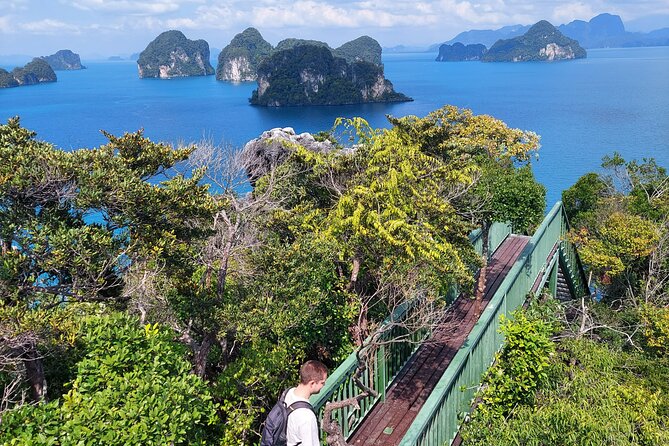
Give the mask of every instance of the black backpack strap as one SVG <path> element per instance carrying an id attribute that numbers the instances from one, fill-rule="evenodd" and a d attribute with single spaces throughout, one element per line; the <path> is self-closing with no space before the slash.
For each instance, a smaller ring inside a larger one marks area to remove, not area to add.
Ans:
<path id="1" fill-rule="evenodd" d="M 296 401 L 287 407 L 288 411 L 288 415 L 294 411 L 300 408 L 305 408 L 309 409 L 313 412 L 315 413 L 315 412 L 312 405 L 308 402 L 304 401 Z"/>
<path id="2" fill-rule="evenodd" d="M 296 401 L 287 407 L 287 415 L 286 420 L 296 409 L 303 408 L 310 409 L 314 414 L 316 418 L 316 422 L 318 430 L 318 438 L 321 439 L 321 428 L 318 422 L 318 415 L 311 404 L 305 401 Z M 298 443 L 298 445 L 300 444 L 302 443 Z"/>

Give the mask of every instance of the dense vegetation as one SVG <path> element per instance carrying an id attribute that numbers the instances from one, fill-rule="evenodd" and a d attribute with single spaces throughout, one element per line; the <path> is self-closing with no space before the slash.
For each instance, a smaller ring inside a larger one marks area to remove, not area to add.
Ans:
<path id="1" fill-rule="evenodd" d="M 31 85 L 46 82 L 57 82 L 56 74 L 46 61 L 40 58 L 35 58 L 23 67 L 16 67 L 10 73 L 0 68 L 0 88 L 14 87 L 26 85 Z"/>
<path id="2" fill-rule="evenodd" d="M 348 64 L 345 59 L 336 56 L 327 48 L 320 45 L 297 45 L 291 49 L 276 52 L 262 63 L 258 69 L 258 78 L 259 88 L 254 91 L 250 101 L 255 105 L 283 106 L 306 105 L 333 105 L 372 102 L 406 101 L 411 99 L 402 94 L 394 92 L 391 83 L 383 77 L 383 67 L 369 62 L 360 61 Z"/>
<path id="3" fill-rule="evenodd" d="M 544 209 L 542 189 L 532 177 L 528 163 L 539 142 L 535 134 L 509 128 L 498 120 L 447 106 L 424 117 L 392 118 L 390 130 L 372 130 L 360 119 L 344 121 L 322 137 L 335 145 L 333 151 L 317 152 L 286 143 L 284 155 L 231 153 L 205 145 L 175 149 L 149 141 L 139 132 L 115 137 L 101 147 L 65 152 L 37 139 L 14 118 L 0 127 L 0 381 L 0 444 L 251 444 L 257 440 L 260 423 L 282 389 L 294 383 L 299 362 L 318 358 L 333 367 L 365 340 L 392 309 L 420 295 L 427 309 L 439 308 L 451 284 L 473 285 L 472 270 L 481 262 L 466 237 L 472 228 L 505 210 L 490 208 L 495 172 L 524 186 L 506 191 L 535 189 L 540 193 L 528 209 Z M 236 182 L 245 172 L 255 178 L 252 194 L 239 195 Z M 508 195 L 504 205 L 517 209 L 527 205 L 527 198 Z M 352 138 L 356 148 L 341 147 Z"/>
<path id="4" fill-rule="evenodd" d="M 216 78 L 219 80 L 233 80 L 228 65 L 233 61 L 238 61 L 245 60 L 247 65 L 241 65 L 242 70 L 239 74 L 240 80 L 255 80 L 257 77 L 257 69 L 259 65 L 264 59 L 270 55 L 273 49 L 271 44 L 264 40 L 261 34 L 254 28 L 248 28 L 241 33 L 237 34 L 227 46 L 219 53 L 216 71 Z"/>
<path id="5" fill-rule="evenodd" d="M 373 38 L 366 36 L 362 36 L 345 43 L 333 51 L 335 56 L 344 58 L 348 63 L 363 62 L 367 62 L 378 65 L 382 65 L 381 53 L 382 55 L 382 49 L 379 43 Z"/>
<path id="6" fill-rule="evenodd" d="M 542 20 L 531 27 L 524 35 L 509 39 L 497 40 L 481 59 L 487 62 L 509 62 L 553 60 L 586 58 L 586 51 L 576 41 L 565 36 L 549 22 Z M 552 56 L 549 50 L 552 45 L 555 51 Z"/>
<path id="7" fill-rule="evenodd" d="M 588 266 L 597 288 L 596 299 L 585 298 L 563 305 L 537 305 L 505 325 L 506 343 L 479 394 L 480 404 L 464 431 L 465 444 L 480 445 L 652 445 L 669 444 L 669 178 L 665 169 L 650 160 L 628 162 L 615 155 L 604 160 L 605 174 L 589 173 L 580 178 L 575 185 L 563 193 L 563 200 L 573 225 L 570 237 L 579 245 L 582 258 Z"/>
<path id="8" fill-rule="evenodd" d="M 214 74 L 214 70 L 209 61 L 210 53 L 208 43 L 202 39 L 193 41 L 186 38 L 182 32 L 175 30 L 171 30 L 162 33 L 149 43 L 145 50 L 141 52 L 137 61 L 141 78 L 197 76 Z"/>

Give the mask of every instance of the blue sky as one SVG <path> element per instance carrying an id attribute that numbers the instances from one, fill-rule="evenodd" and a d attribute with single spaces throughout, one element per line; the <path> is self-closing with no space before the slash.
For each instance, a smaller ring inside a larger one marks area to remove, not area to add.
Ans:
<path id="1" fill-rule="evenodd" d="M 438 0 L 384 1 L 362 0 L 356 1 L 302 0 L 0 0 L 0 55 L 23 54 L 35 56 L 51 54 L 59 49 L 68 48 L 86 57 L 126 55 L 143 50 L 150 41 L 161 32 L 170 29 L 179 29 L 191 39 L 203 38 L 214 48 L 223 48 L 234 35 L 249 26 L 255 26 L 272 45 L 287 36 L 323 40 L 335 46 L 361 35 L 370 35 L 387 47 L 398 45 L 423 46 L 448 40 L 460 32 L 471 29 L 490 29 L 513 24 L 531 24 L 544 18 L 557 25 L 576 19 L 588 20 L 599 13 L 608 12 L 620 15 L 630 30 L 646 30 L 669 26 L 669 0 L 613 0 L 567 1 L 533 0 Z"/>

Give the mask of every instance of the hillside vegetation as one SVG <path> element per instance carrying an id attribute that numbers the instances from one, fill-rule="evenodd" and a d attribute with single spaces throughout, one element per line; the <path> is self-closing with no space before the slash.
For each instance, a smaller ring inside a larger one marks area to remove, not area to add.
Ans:
<path id="1" fill-rule="evenodd" d="M 491 205 L 489 194 L 497 193 L 495 178 L 505 178 L 505 191 L 536 190 L 530 197 L 507 194 L 504 204 L 525 211 L 518 220 L 518 230 L 531 231 L 545 208 L 543 187 L 536 183 L 528 163 L 538 146 L 538 136 L 505 125 L 495 118 L 448 106 L 422 117 L 392 118 L 389 130 L 371 129 L 362 119 L 340 120 L 333 131 L 310 137 L 276 129 L 251 142 L 239 153 L 206 144 L 176 148 L 152 142 L 140 132 L 108 137 L 102 146 L 65 152 L 39 139 L 15 118 L 0 126 L 0 387 L 0 444 L 38 444 L 255 444 L 263 418 L 282 390 L 294 384 L 299 364 L 306 359 L 319 359 L 334 368 L 377 329 L 389 312 L 419 295 L 427 310 L 443 307 L 445 294 L 453 284 L 473 286 L 473 271 L 481 262 L 467 238 L 475 223 L 506 212 Z M 253 194 L 240 194 L 240 185 L 248 189 L 247 176 L 252 179 Z"/>

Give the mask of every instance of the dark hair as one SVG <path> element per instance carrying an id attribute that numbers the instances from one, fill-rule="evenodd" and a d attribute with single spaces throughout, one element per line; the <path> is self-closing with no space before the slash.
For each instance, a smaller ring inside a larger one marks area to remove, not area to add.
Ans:
<path id="1" fill-rule="evenodd" d="M 311 381 L 318 381 L 327 375 L 328 371 L 327 367 L 319 361 L 315 360 L 309 360 L 302 365 L 299 372 L 300 376 L 300 384 L 307 384 Z"/>

